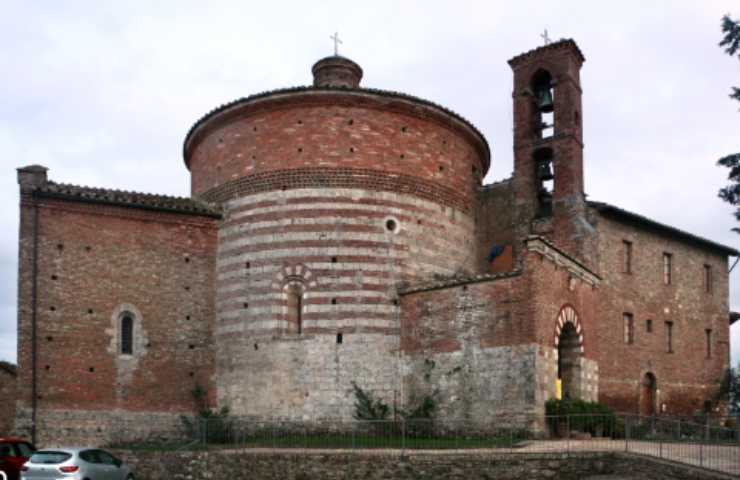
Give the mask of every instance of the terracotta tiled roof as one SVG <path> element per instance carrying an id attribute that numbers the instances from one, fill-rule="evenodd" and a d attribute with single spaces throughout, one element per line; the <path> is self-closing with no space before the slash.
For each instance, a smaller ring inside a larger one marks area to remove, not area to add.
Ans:
<path id="1" fill-rule="evenodd" d="M 11 374 L 11 375 L 16 376 L 17 374 L 17 366 L 11 363 L 4 361 L 0 361 L 0 369 L 1 369 Z"/>
<path id="2" fill-rule="evenodd" d="M 561 39 L 561 40 L 536 48 L 512 58 L 508 61 L 509 65 L 513 66 L 518 63 L 520 63 L 530 57 L 543 52 L 552 51 L 564 48 L 574 48 L 582 63 L 586 60 L 576 42 L 572 39 Z"/>
<path id="3" fill-rule="evenodd" d="M 195 122 L 189 130 L 183 143 L 183 157 L 187 165 L 187 145 L 194 132 L 205 122 L 212 117 L 233 107 L 273 96 L 297 93 L 326 92 L 367 94 L 399 99 L 421 104 L 439 110 L 463 123 L 479 136 L 485 148 L 486 161 L 490 163 L 490 148 L 487 141 L 481 132 L 468 120 L 459 114 L 434 102 L 399 92 L 367 88 L 327 87 L 299 86 L 272 90 L 237 99 L 222 105 L 208 112 Z"/>
<path id="4" fill-rule="evenodd" d="M 58 183 L 50 181 L 33 191 L 33 195 L 38 197 L 63 199 L 86 202 L 170 212 L 205 216 L 218 218 L 222 215 L 218 208 L 212 205 L 192 198 L 163 195 L 99 188 Z"/>
<path id="5" fill-rule="evenodd" d="M 649 218 L 620 208 L 604 202 L 589 201 L 588 205 L 600 213 L 621 220 L 638 224 L 650 229 L 676 237 L 682 240 L 732 256 L 738 256 L 739 252 L 734 248 L 724 245 L 715 242 L 668 225 L 663 224 Z"/>
<path id="6" fill-rule="evenodd" d="M 509 272 L 481 274 L 475 275 L 453 275 L 435 280 L 404 285 L 399 288 L 399 292 L 401 295 L 419 292 L 453 287 L 475 283 L 485 282 L 505 278 L 517 276 L 521 274 L 521 270 L 514 270 Z"/>

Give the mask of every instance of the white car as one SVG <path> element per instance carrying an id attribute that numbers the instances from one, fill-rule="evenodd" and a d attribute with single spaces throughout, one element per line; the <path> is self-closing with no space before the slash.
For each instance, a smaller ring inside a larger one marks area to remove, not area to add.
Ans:
<path id="1" fill-rule="evenodd" d="M 134 476 L 130 467 L 108 452 L 97 448 L 55 448 L 36 451 L 21 468 L 21 480 L 134 480 Z"/>

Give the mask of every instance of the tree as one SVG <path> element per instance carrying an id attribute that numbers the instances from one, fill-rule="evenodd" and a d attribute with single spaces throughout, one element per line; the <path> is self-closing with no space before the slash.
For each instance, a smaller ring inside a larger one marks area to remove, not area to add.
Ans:
<path id="1" fill-rule="evenodd" d="M 740 221 L 740 152 L 721 157 L 718 161 L 718 165 L 729 168 L 730 170 L 728 177 L 730 184 L 719 190 L 719 197 L 725 201 L 737 207 L 734 214 L 737 220 Z M 724 35 L 718 46 L 723 47 L 725 51 L 729 56 L 734 56 L 740 49 L 740 21 L 731 19 L 729 15 L 725 15 L 722 19 L 722 23 L 721 28 Z M 732 87 L 732 92 L 729 97 L 740 102 L 740 88 L 736 87 Z M 733 231 L 740 233 L 740 228 L 733 228 Z M 740 59 L 740 53 L 737 58 Z"/>
<path id="2" fill-rule="evenodd" d="M 717 400 L 728 400 L 728 410 L 730 414 L 735 415 L 740 414 L 740 364 L 738 364 L 738 368 L 728 368 L 723 377 L 718 395 Z"/>

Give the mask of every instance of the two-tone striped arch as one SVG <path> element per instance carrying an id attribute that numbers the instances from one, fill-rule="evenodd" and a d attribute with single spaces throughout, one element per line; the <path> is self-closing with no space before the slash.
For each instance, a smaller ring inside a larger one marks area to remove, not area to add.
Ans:
<path id="1" fill-rule="evenodd" d="M 558 315 L 555 329 L 554 342 L 555 346 L 558 347 L 561 333 L 566 323 L 571 323 L 575 329 L 576 333 L 578 336 L 578 345 L 582 354 L 584 351 L 584 340 L 582 327 L 579 318 L 578 314 L 574 308 L 570 305 L 564 305 L 561 309 Z"/>
<path id="2" fill-rule="evenodd" d="M 296 264 L 294 265 L 284 265 L 283 267 L 275 276 L 272 283 L 272 287 L 277 290 L 283 290 L 291 285 L 295 285 L 300 284 L 305 289 L 316 287 L 317 282 L 313 274 L 309 268 L 302 264 Z"/>

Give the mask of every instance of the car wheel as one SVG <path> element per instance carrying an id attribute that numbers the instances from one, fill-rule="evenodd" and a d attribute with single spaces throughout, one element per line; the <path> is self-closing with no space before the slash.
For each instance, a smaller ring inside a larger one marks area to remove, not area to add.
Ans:
<path id="1" fill-rule="evenodd" d="M 126 478 L 126 480 L 134 480 L 134 478 L 133 474 L 129 474 Z"/>

